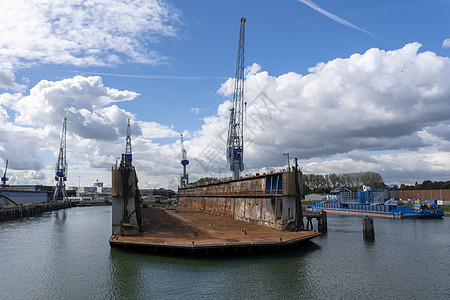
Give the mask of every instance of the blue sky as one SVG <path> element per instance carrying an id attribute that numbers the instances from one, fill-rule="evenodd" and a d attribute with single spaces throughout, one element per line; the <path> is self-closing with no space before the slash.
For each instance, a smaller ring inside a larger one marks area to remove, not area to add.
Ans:
<path id="1" fill-rule="evenodd" d="M 126 118 L 132 118 L 134 160 L 139 177 L 153 186 L 176 187 L 181 172 L 179 134 L 184 132 L 190 164 L 188 168 L 193 180 L 203 176 L 230 176 L 225 160 L 225 144 L 223 136 L 226 131 L 236 59 L 240 18 L 246 16 L 245 64 L 247 68 L 246 98 L 248 102 L 245 155 L 246 172 L 262 172 L 283 167 L 286 163 L 283 152 L 299 157 L 304 172 L 312 173 L 379 172 L 387 183 L 412 183 L 426 179 L 447 181 L 450 164 L 450 123 L 448 114 L 450 91 L 450 42 L 449 23 L 450 1 L 312 1 L 308 0 L 256 1 L 131 1 L 68 1 L 64 4 L 19 0 L 7 4 L 0 14 L 0 118 L 5 125 L 0 130 L 0 164 L 9 158 L 11 183 L 53 183 L 53 166 L 56 161 L 63 117 L 68 117 L 68 141 L 69 185 L 91 185 L 96 179 L 110 183 L 110 167 L 125 148 Z"/>

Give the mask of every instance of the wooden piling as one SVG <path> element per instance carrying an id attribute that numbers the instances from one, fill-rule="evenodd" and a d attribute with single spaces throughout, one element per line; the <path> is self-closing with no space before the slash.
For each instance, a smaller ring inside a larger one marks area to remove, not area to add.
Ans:
<path id="1" fill-rule="evenodd" d="M 313 218 L 317 220 L 318 226 L 318 232 L 323 233 L 327 233 L 327 219 L 326 212 L 322 210 L 318 209 L 308 209 L 304 212 L 304 216 L 307 220 L 306 230 L 313 230 L 313 225 L 312 220 Z"/>

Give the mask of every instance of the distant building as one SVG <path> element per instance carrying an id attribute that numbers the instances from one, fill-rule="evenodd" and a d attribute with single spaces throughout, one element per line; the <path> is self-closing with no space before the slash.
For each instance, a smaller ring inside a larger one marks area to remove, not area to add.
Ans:
<path id="1" fill-rule="evenodd" d="M 305 201 L 325 201 L 327 196 L 326 194 L 307 194 L 309 195 L 305 195 Z"/>

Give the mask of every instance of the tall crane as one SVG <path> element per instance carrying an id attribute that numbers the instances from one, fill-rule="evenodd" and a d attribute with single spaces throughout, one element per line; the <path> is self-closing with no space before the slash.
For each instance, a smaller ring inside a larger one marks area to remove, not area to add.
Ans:
<path id="1" fill-rule="evenodd" d="M 131 133 L 130 120 L 128 117 L 127 134 L 126 141 L 125 160 L 125 164 L 130 165 L 132 164 L 132 158 L 131 139 Z"/>
<path id="2" fill-rule="evenodd" d="M 4 187 L 6 186 L 6 182 L 10 179 L 6 177 L 7 173 L 8 164 L 8 160 L 6 160 L 6 164 L 3 177 L 1 179 L 3 188 Z"/>
<path id="3" fill-rule="evenodd" d="M 181 151 L 182 153 L 181 164 L 183 167 L 183 173 L 180 179 L 180 186 L 186 186 L 188 183 L 188 175 L 186 171 L 186 168 L 189 163 L 189 161 L 187 158 L 187 153 L 184 147 L 183 134 L 181 134 Z"/>
<path id="4" fill-rule="evenodd" d="M 227 159 L 229 163 L 230 169 L 233 173 L 233 179 L 239 178 L 240 172 L 244 170 L 243 155 L 244 146 L 243 143 L 243 124 L 244 102 L 244 52 L 245 30 L 245 25 L 246 19 L 242 16 L 240 26 L 240 31 L 238 51 L 237 56 L 236 73 L 234 87 L 233 106 L 230 111 L 230 115 L 228 131 L 227 146 Z"/>
<path id="5" fill-rule="evenodd" d="M 60 148 L 59 154 L 55 169 L 55 179 L 57 182 L 55 190 L 52 201 L 54 202 L 61 199 L 60 194 L 62 195 L 62 201 L 68 201 L 67 192 L 65 186 L 65 181 L 67 181 L 67 177 L 68 167 L 66 159 L 66 144 L 67 122 L 67 118 L 64 118 L 61 137 Z"/>

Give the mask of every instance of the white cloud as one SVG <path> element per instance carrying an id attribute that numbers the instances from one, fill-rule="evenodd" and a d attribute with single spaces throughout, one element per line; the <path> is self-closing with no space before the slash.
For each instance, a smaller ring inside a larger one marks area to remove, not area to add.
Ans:
<path id="1" fill-rule="evenodd" d="M 195 114 L 199 114 L 200 110 L 200 108 L 195 107 L 191 107 L 189 111 Z"/>
<path id="2" fill-rule="evenodd" d="M 19 99 L 10 107 L 17 112 L 15 119 L 16 124 L 34 126 L 45 126 L 50 124 L 58 127 L 64 116 L 68 117 L 69 126 L 77 126 L 77 133 L 88 138 L 98 138 L 102 139 L 113 136 L 117 136 L 116 127 L 120 124 L 125 123 L 130 114 L 111 104 L 123 101 L 128 101 L 133 99 L 139 95 L 137 93 L 128 91 L 119 91 L 115 89 L 103 86 L 102 79 L 97 76 L 88 77 L 76 76 L 74 78 L 66 79 L 55 82 L 43 80 L 30 90 L 30 94 Z M 55 118 L 55 116 L 60 116 L 60 118 Z"/>
<path id="3" fill-rule="evenodd" d="M 0 157 L 5 161 L 9 158 L 9 168 L 14 169 L 21 169 L 34 170 L 43 168 L 44 160 L 37 154 L 43 144 L 41 135 L 39 130 L 15 126 L 10 123 L 3 123 L 3 125 L 0 129 L 0 134 L 2 138 L 0 141 Z"/>
<path id="4" fill-rule="evenodd" d="M 98 0 L 84 1 L 80 0 L 58 1 L 48 1 L 42 0 L 34 1 L 18 0 L 4 2 L 0 11 L 0 57 L 0 66 L 12 66 L 16 68 L 34 62 L 58 64 L 69 64 L 81 66 L 90 65 L 104 65 L 115 64 L 122 60 L 123 56 L 132 62 L 154 64 L 161 63 L 165 58 L 154 50 L 147 51 L 148 45 L 156 42 L 160 36 L 176 36 L 179 12 L 166 2 L 154 0 L 123 1 L 119 0 Z"/>
<path id="5" fill-rule="evenodd" d="M 170 126 L 163 125 L 155 122 L 138 122 L 140 127 L 142 130 L 142 136 L 148 139 L 153 139 L 171 137 L 178 137 L 179 133 L 177 132 Z"/>
<path id="6" fill-rule="evenodd" d="M 4 93 L 0 95 L 0 115 L 3 125 L 0 132 L 3 138 L 0 142 L 0 157 L 5 159 L 9 157 L 15 169 L 31 169 L 38 170 L 44 167 L 43 160 L 39 158 L 37 151 L 48 150 L 56 156 L 59 144 L 63 117 L 68 117 L 68 150 L 70 154 L 70 162 L 78 164 L 87 163 L 93 168 L 110 167 L 118 156 L 124 151 L 123 147 L 126 134 L 126 126 L 128 117 L 134 120 L 134 115 L 116 106 L 119 102 L 132 100 L 140 94 L 133 92 L 119 90 L 104 86 L 100 77 L 95 76 L 91 77 L 75 76 L 76 77 L 54 82 L 43 80 L 30 90 L 30 95 Z M 147 139 L 146 143 L 151 143 L 150 139 L 154 138 L 175 137 L 179 135 L 171 127 L 152 122 L 132 121 L 132 134 L 135 139 Z M 12 123 L 7 123 L 8 117 L 5 107 L 16 113 Z"/>
<path id="7" fill-rule="evenodd" d="M 450 48 L 450 39 L 445 39 L 442 44 L 442 47 L 445 48 Z"/>
<path id="8" fill-rule="evenodd" d="M 0 88 L 3 89 L 7 89 L 15 91 L 20 91 L 24 90 L 26 86 L 24 85 L 19 84 L 15 82 L 15 76 L 13 72 L 11 70 L 7 69 L 4 70 L 0 69 Z"/>

